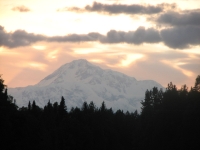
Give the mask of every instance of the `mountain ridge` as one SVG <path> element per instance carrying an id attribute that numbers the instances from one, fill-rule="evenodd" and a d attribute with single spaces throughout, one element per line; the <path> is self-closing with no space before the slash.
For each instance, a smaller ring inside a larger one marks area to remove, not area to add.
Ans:
<path id="1" fill-rule="evenodd" d="M 16 98 L 18 106 L 27 106 L 29 100 L 31 101 L 35 100 L 37 105 L 42 106 L 46 105 L 49 99 L 53 102 L 59 102 L 62 95 L 66 100 L 66 104 L 68 108 L 73 107 L 81 107 L 82 103 L 85 101 L 89 102 L 92 101 L 99 106 L 104 100 L 108 107 L 111 107 L 115 110 L 119 109 L 133 111 L 136 109 L 140 109 L 140 100 L 144 99 L 145 91 L 154 87 L 163 88 L 160 84 L 155 81 L 151 80 L 145 80 L 137 81 L 134 77 L 130 77 L 122 73 L 108 69 L 102 69 L 98 66 L 94 65 L 83 59 L 75 60 L 70 63 L 66 63 L 60 67 L 51 74 L 42 79 L 41 81 L 34 85 L 25 87 L 15 88 L 9 88 L 8 93 Z"/>

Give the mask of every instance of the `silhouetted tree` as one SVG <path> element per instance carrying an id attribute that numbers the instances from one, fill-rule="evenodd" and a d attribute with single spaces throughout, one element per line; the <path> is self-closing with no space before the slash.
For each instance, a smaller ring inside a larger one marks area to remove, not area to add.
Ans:
<path id="1" fill-rule="evenodd" d="M 54 114 L 57 114 L 58 112 L 58 102 L 56 102 L 53 104 L 53 108 Z"/>
<path id="2" fill-rule="evenodd" d="M 30 112 L 32 108 L 31 105 L 30 101 L 29 100 L 28 107 L 28 111 Z"/>
<path id="3" fill-rule="evenodd" d="M 200 75 L 198 75 L 195 81 L 195 84 L 194 89 L 199 92 L 200 92 Z"/>
<path id="4" fill-rule="evenodd" d="M 5 86 L 4 81 L 1 76 L 3 75 L 0 75 L 0 93 L 2 94 L 6 87 L 6 84 Z"/>
<path id="5" fill-rule="evenodd" d="M 103 101 L 101 106 L 100 109 L 101 112 L 105 112 L 107 110 L 105 102 Z"/>
<path id="6" fill-rule="evenodd" d="M 36 104 L 34 99 L 32 105 L 32 110 L 35 111 L 36 109 Z"/>
<path id="7" fill-rule="evenodd" d="M 92 102 L 94 101 L 91 101 L 88 107 L 89 109 L 89 110 L 90 113 L 94 113 L 96 111 L 96 107 L 94 103 Z"/>
<path id="8" fill-rule="evenodd" d="M 88 107 L 89 107 L 86 101 L 85 102 L 84 101 L 81 109 L 83 112 L 87 112 L 88 111 Z"/>
<path id="9" fill-rule="evenodd" d="M 63 96 L 62 95 L 61 99 L 58 109 L 59 115 L 63 117 L 67 112 L 67 106 L 65 104 L 65 100 Z"/>
<path id="10" fill-rule="evenodd" d="M 143 114 L 148 111 L 149 113 L 153 108 L 153 102 L 151 98 L 151 91 L 147 90 L 145 93 L 145 98 L 143 102 L 143 100 L 141 101 L 142 107 L 141 106 L 142 112 Z"/>
<path id="11" fill-rule="evenodd" d="M 142 105 L 141 116 L 136 109 L 134 113 L 129 111 L 117 110 L 113 112 L 112 108 L 108 109 L 104 101 L 98 109 L 92 101 L 88 105 L 85 101 L 80 108 L 72 108 L 68 114 L 64 97 L 62 97 L 59 106 L 56 101 L 52 106 L 50 99 L 43 110 L 37 106 L 35 101 L 29 102 L 27 107 L 23 107 L 16 109 L 13 97 L 7 94 L 7 90 L 2 78 L 0 76 L 0 131 L 2 139 L 0 141 L 0 149 L 14 149 L 16 148 L 25 150 L 28 146 L 30 150 L 39 149 L 37 150 L 44 149 L 52 150 L 61 149 L 95 149 L 99 150 L 104 149 L 154 149 L 158 148 L 163 149 L 193 149 L 199 146 L 200 132 L 199 128 L 200 124 L 200 91 L 198 91 L 199 79 L 198 75 L 195 83 L 195 87 L 188 90 L 188 86 L 184 85 L 179 89 L 173 84 L 169 83 L 165 91 L 159 90 L 155 87 L 145 92 L 145 98 L 141 103 Z"/>
<path id="12" fill-rule="evenodd" d="M 50 99 L 47 104 L 47 109 L 49 113 L 52 113 L 53 111 L 53 107 L 50 101 Z"/>
<path id="13" fill-rule="evenodd" d="M 188 87 L 185 85 L 183 85 L 179 91 L 180 100 L 184 101 L 183 100 L 185 101 L 187 99 L 188 93 Z"/>

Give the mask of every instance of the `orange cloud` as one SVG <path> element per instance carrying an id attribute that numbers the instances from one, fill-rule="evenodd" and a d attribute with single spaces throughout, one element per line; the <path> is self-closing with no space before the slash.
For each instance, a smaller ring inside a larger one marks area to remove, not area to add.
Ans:
<path id="1" fill-rule="evenodd" d="M 25 12 L 29 12 L 31 10 L 29 8 L 23 5 L 19 6 L 17 6 L 12 8 L 13 11 Z"/>

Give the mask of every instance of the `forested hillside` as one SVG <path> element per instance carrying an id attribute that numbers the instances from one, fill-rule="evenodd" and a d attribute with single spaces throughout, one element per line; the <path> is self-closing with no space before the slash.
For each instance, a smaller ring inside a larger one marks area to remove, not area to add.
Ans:
<path id="1" fill-rule="evenodd" d="M 173 83 L 169 83 L 165 91 L 160 90 L 156 87 L 149 91 L 147 90 L 145 94 L 145 99 L 141 101 L 142 107 L 141 112 L 134 110 L 131 112 L 125 112 L 121 110 L 113 111 L 112 108 L 107 108 L 105 103 L 103 102 L 101 106 L 97 106 L 92 102 L 88 103 L 84 102 L 81 108 L 71 108 L 69 111 L 65 104 L 65 100 L 62 96 L 59 104 L 56 102 L 52 104 L 50 99 L 44 108 L 40 108 L 35 101 L 29 102 L 28 106 L 19 108 L 15 103 L 14 97 L 8 95 L 6 87 L 2 78 L 0 78 L 0 131 L 1 135 L 0 146 L 1 150 L 13 149 L 40 150 L 38 149 L 49 150 L 64 150 L 85 149 L 100 150 L 117 149 L 121 150 L 132 149 L 156 149 L 158 148 L 163 150 L 174 149 L 193 149 L 199 146 L 200 130 L 200 76 L 198 76 L 195 81 L 194 87 L 188 88 L 185 84 L 179 90 Z"/>

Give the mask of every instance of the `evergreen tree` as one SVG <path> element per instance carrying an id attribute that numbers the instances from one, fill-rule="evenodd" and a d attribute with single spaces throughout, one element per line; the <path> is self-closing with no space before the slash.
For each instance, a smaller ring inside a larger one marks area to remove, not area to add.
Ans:
<path id="1" fill-rule="evenodd" d="M 91 101 L 88 107 L 90 112 L 90 113 L 94 113 L 96 111 L 96 107 L 94 103 L 92 102 L 94 101 Z"/>
<path id="2" fill-rule="evenodd" d="M 15 137 L 15 128 L 13 127 L 16 127 L 18 123 L 17 116 L 17 107 L 15 103 L 13 103 L 13 97 L 7 94 L 7 89 L 5 84 L 4 86 L 4 81 L 1 77 L 1 74 L 0 77 L 0 129 L 1 137 L 2 137 L 0 141 L 0 149 L 14 149 L 14 148 L 11 141 L 14 141 Z M 16 125 L 15 123 L 16 121 Z"/>
<path id="3" fill-rule="evenodd" d="M 1 76 L 3 75 L 0 75 L 0 94 L 2 94 L 6 87 L 6 84 L 5 86 L 4 81 Z"/>
<path id="4" fill-rule="evenodd" d="M 28 107 L 28 111 L 30 112 L 32 108 L 31 109 L 31 104 L 29 100 Z"/>
<path id="5" fill-rule="evenodd" d="M 88 107 L 89 107 L 86 101 L 85 101 L 82 106 L 81 110 L 84 112 L 87 112 L 88 111 Z"/>
<path id="6" fill-rule="evenodd" d="M 56 102 L 53 104 L 53 108 L 54 114 L 57 114 L 58 112 L 58 102 Z"/>
<path id="7" fill-rule="evenodd" d="M 143 113 L 146 111 L 148 111 L 152 109 L 153 103 L 151 97 L 151 91 L 147 90 L 145 93 L 145 98 L 143 102 L 143 100 L 141 101 L 142 107 L 143 108 L 141 108 Z"/>
<path id="8" fill-rule="evenodd" d="M 67 112 L 67 106 L 65 104 L 65 100 L 63 96 L 61 98 L 60 104 L 58 108 L 59 109 L 58 112 L 59 110 L 59 115 L 62 116 L 66 114 Z"/>
<path id="9" fill-rule="evenodd" d="M 166 90 L 163 95 L 163 103 L 164 103 L 163 105 L 165 109 L 169 110 L 173 110 L 177 108 L 179 101 L 178 103 L 179 97 L 179 91 L 177 89 L 176 85 L 174 85 L 171 81 L 168 85 L 168 88 L 167 86 Z"/>
<path id="10" fill-rule="evenodd" d="M 37 106 L 36 105 L 35 100 L 33 100 L 32 106 L 32 110 L 35 111 Z"/>
<path id="11" fill-rule="evenodd" d="M 103 101 L 101 106 L 100 109 L 101 112 L 105 112 L 107 110 L 105 102 Z"/>
<path id="12" fill-rule="evenodd" d="M 8 102 L 7 101 L 7 92 L 6 85 L 4 85 L 4 81 L 1 77 L 1 74 L 0 76 L 0 107 L 5 107 L 6 106 Z"/>
<path id="13" fill-rule="evenodd" d="M 35 100 L 33 100 L 31 108 L 32 108 L 31 113 L 32 111 L 33 116 L 38 117 L 41 113 L 41 109 L 38 105 L 37 107 Z"/>
<path id="14" fill-rule="evenodd" d="M 138 118 L 139 116 L 138 111 L 136 109 L 135 112 L 133 114 L 134 118 Z"/>
<path id="15" fill-rule="evenodd" d="M 112 108 L 107 109 L 104 101 L 98 109 L 93 102 L 88 103 L 84 102 L 81 109 L 79 108 L 72 108 L 68 115 L 64 97 L 61 97 L 60 105 L 56 102 L 52 105 L 49 100 L 43 111 L 37 106 L 35 101 L 28 103 L 28 107 L 23 107 L 19 109 L 16 109 L 13 97 L 8 95 L 6 87 L 3 83 L 3 79 L 0 78 L 0 131 L 2 139 L 1 140 L 0 149 L 13 149 L 17 147 L 22 150 L 28 147 L 30 150 L 35 149 L 46 149 L 50 150 L 57 149 L 95 149 L 99 150 L 104 149 L 154 149 L 158 148 L 163 149 L 194 149 L 199 146 L 200 130 L 199 131 L 200 121 L 200 92 L 198 89 L 200 77 L 198 75 L 195 83 L 195 87 L 188 91 L 188 87 L 184 85 L 179 89 L 172 83 L 168 84 L 166 91 L 158 90 L 155 86 L 151 91 L 147 90 L 145 93 L 145 99 L 141 101 L 142 107 L 141 115 L 136 111 L 133 113 L 127 111 L 125 114 L 122 110 L 118 110 L 114 114 Z"/>
<path id="16" fill-rule="evenodd" d="M 53 111 L 53 107 L 50 101 L 50 99 L 47 104 L 47 107 L 48 113 L 52 113 Z"/>
<path id="17" fill-rule="evenodd" d="M 200 92 L 200 75 L 198 75 L 196 79 L 194 89 L 199 92 Z"/>
<path id="18" fill-rule="evenodd" d="M 185 85 L 183 85 L 179 91 L 180 100 L 186 100 L 188 95 L 188 87 Z"/>
<path id="19" fill-rule="evenodd" d="M 157 87 L 155 87 L 151 90 L 153 91 L 150 91 L 150 96 L 152 104 L 154 110 L 157 110 L 158 109 L 160 104 L 161 104 L 162 100 L 162 90 L 159 91 Z"/>
<path id="20" fill-rule="evenodd" d="M 11 111 L 15 111 L 17 110 L 17 106 L 14 102 L 14 98 L 11 96 L 7 94 L 7 89 L 5 84 L 4 86 L 4 81 L 1 77 L 1 74 L 0 76 L 0 109 L 7 111 L 6 110 L 8 111 L 6 112 Z"/>
<path id="21" fill-rule="evenodd" d="M 178 99 L 178 91 L 176 85 L 174 85 L 171 81 L 168 85 L 168 87 L 166 89 L 164 97 L 166 99 L 172 99 L 170 100 L 175 99 L 173 100 Z"/>

